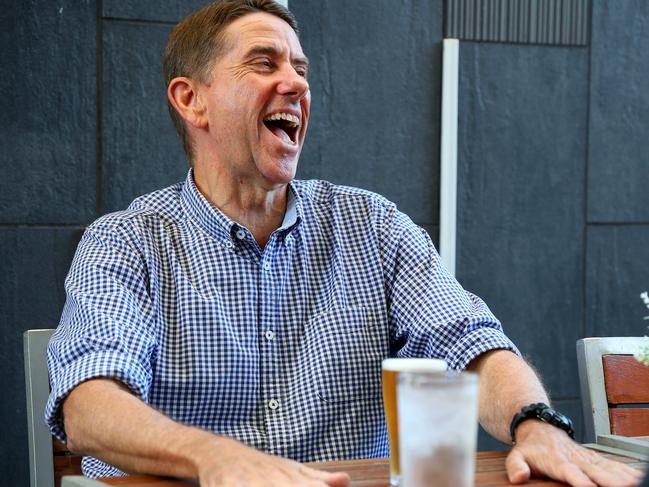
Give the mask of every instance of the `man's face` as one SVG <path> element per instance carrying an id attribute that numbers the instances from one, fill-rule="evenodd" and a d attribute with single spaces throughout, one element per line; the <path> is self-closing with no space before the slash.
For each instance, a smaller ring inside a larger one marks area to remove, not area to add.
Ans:
<path id="1" fill-rule="evenodd" d="M 310 94 L 306 77 L 308 65 L 295 31 L 284 21 L 268 13 L 258 12 L 242 16 L 225 29 L 225 51 L 214 63 L 208 84 L 201 86 L 200 94 L 207 109 L 209 135 L 207 153 L 197 153 L 199 163 L 205 162 L 210 166 L 214 162 L 242 182 L 247 181 L 268 189 L 288 183 L 294 177 L 300 152 L 305 138 L 310 108 Z"/>

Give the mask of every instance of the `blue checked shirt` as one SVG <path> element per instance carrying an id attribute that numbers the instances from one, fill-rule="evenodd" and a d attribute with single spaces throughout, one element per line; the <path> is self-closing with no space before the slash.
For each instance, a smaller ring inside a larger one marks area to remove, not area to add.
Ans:
<path id="1" fill-rule="evenodd" d="M 290 184 L 288 206 L 283 225 L 272 234 L 264 250 L 259 248 L 250 232 L 213 207 L 196 188 L 191 170 L 185 182 L 136 199 L 126 211 L 106 215 L 91 225 L 83 235 L 66 281 L 67 299 L 60 324 L 49 345 L 48 356 L 52 390 L 45 413 L 52 433 L 65 442 L 60 403 L 77 384 L 94 377 L 110 377 L 125 383 L 135 395 L 175 420 L 236 438 L 255 448 L 301 461 L 315 461 L 388 456 L 388 445 L 381 399 L 381 360 L 389 356 L 408 357 L 423 356 L 445 359 L 452 369 L 462 369 L 476 356 L 495 347 L 517 351 L 483 301 L 463 289 L 445 269 L 428 235 L 386 199 L 369 192 L 319 181 L 295 181 Z M 83 472 L 90 477 L 118 475 L 122 472 L 91 457 L 83 460 Z"/>

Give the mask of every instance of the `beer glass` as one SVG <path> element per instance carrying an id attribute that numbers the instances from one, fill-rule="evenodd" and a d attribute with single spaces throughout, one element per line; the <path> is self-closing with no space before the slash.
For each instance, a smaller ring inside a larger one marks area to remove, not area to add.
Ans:
<path id="1" fill-rule="evenodd" d="M 398 487 L 400 478 L 399 441 L 397 397 L 396 393 L 397 375 L 401 372 L 441 372 L 447 370 L 447 363 L 443 360 L 437 359 L 415 358 L 393 358 L 383 360 L 382 365 L 382 382 L 383 398 L 390 450 L 390 484 Z"/>
<path id="2" fill-rule="evenodd" d="M 475 457 L 478 419 L 478 375 L 471 373 L 404 373 L 400 374 L 397 389 L 397 398 L 399 410 L 399 429 L 402 487 L 473 487 L 474 483 Z"/>

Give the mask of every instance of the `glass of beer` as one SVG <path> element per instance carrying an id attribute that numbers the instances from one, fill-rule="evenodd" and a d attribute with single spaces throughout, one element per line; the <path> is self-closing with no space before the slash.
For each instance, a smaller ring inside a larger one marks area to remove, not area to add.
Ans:
<path id="1" fill-rule="evenodd" d="M 474 481 L 478 418 L 478 375 L 471 373 L 446 372 L 442 373 L 405 373 L 398 375 L 397 398 L 400 415 L 398 419 L 400 439 L 401 469 L 401 479 L 403 487 L 428 487 L 432 485 L 443 487 L 473 487 Z"/>
<path id="2" fill-rule="evenodd" d="M 390 450 L 390 484 L 397 487 L 400 483 L 399 435 L 398 424 L 398 416 L 396 391 L 397 375 L 401 372 L 441 372 L 447 370 L 447 365 L 445 361 L 438 359 L 416 358 L 392 358 L 383 360 L 382 365 L 382 382 L 383 398 Z"/>

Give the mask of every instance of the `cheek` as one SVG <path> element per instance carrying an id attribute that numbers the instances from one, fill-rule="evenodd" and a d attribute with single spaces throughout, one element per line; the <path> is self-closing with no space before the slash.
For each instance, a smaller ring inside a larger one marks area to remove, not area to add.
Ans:
<path id="1" fill-rule="evenodd" d="M 217 109 L 210 114 L 210 121 L 212 125 L 217 131 L 216 136 L 219 140 L 224 141 L 231 145 L 240 139 L 247 126 L 250 115 L 247 111 L 245 101 L 249 96 L 242 90 L 236 90 L 230 92 L 219 99 Z"/>
<path id="2" fill-rule="evenodd" d="M 301 102 L 302 109 L 306 118 L 308 118 L 310 114 L 311 96 L 310 90 L 303 98 Z"/>

